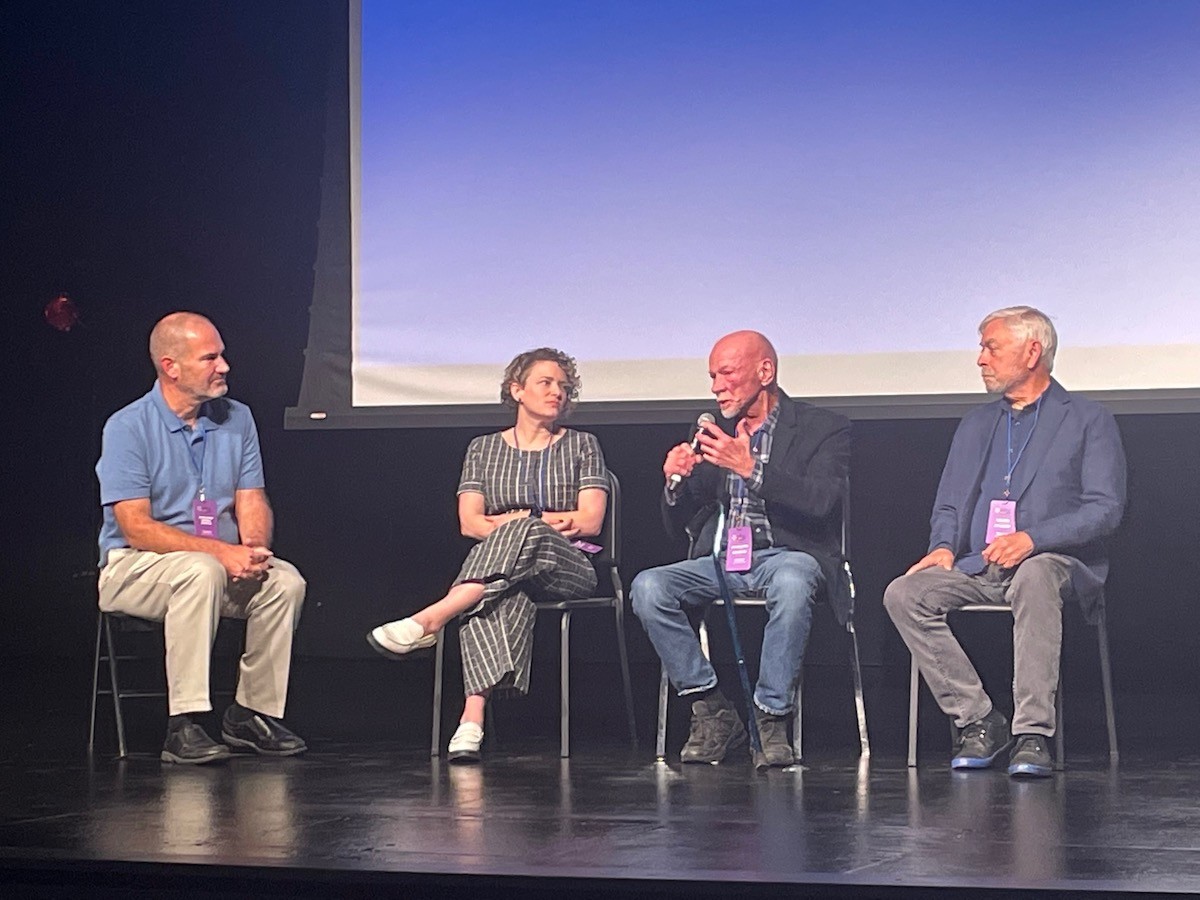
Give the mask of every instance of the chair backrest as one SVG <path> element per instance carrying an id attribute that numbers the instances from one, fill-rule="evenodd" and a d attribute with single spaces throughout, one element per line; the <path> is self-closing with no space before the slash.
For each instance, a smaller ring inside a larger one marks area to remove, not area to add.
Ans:
<path id="1" fill-rule="evenodd" d="M 621 492 L 619 480 L 610 469 L 608 473 L 609 489 L 603 526 L 597 540 L 603 550 L 592 558 L 595 563 L 615 566 L 619 564 L 621 549 Z"/>
<path id="2" fill-rule="evenodd" d="M 850 542 L 851 538 L 850 525 L 850 515 L 851 511 L 850 500 L 850 479 L 848 474 L 843 482 L 842 495 L 841 528 L 841 550 L 843 559 L 848 562 L 850 558 Z"/>

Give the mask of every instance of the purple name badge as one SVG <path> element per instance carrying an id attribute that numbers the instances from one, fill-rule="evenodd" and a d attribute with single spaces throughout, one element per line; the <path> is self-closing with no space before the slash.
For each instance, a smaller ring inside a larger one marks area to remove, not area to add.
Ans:
<path id="1" fill-rule="evenodd" d="M 206 500 L 196 499 L 193 503 L 193 514 L 194 532 L 196 536 L 211 538 L 218 538 L 217 520 L 218 516 L 217 504 L 215 500 L 205 499 Z"/>
<path id="2" fill-rule="evenodd" d="M 750 526 L 743 525 L 731 527 L 728 532 L 725 567 L 728 572 L 742 572 L 749 571 L 751 567 L 753 546 L 752 530 Z"/>
<path id="3" fill-rule="evenodd" d="M 992 500 L 990 503 L 985 542 L 990 545 L 997 537 L 1016 533 L 1016 502 L 1012 500 Z"/>
<path id="4" fill-rule="evenodd" d="M 572 546 L 588 554 L 595 554 L 601 552 L 603 548 L 599 545 L 582 540 L 571 540 Z"/>

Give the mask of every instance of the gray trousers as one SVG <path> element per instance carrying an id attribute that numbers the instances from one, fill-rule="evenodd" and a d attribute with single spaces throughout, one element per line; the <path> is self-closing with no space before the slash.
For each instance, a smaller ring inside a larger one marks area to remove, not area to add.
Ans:
<path id="1" fill-rule="evenodd" d="M 1043 553 L 1031 556 L 1012 571 L 990 566 L 984 573 L 974 576 L 936 566 L 895 579 L 885 591 L 884 604 L 940 707 L 960 728 L 985 716 L 994 708 L 980 681 L 979 676 L 947 624 L 947 612 L 968 604 L 1007 603 L 1013 606 L 1014 696 L 1013 733 L 1052 736 L 1055 731 L 1055 702 L 1061 652 L 1063 599 L 1070 593 L 1070 569 L 1075 561 L 1059 554 Z"/>
<path id="2" fill-rule="evenodd" d="M 238 704 L 276 719 L 284 714 L 290 668 L 292 641 L 306 592 L 306 583 L 294 565 L 275 557 L 264 582 L 248 580 L 232 584 L 220 562 L 207 553 L 182 551 L 163 554 L 131 549 L 112 550 L 99 577 L 99 607 L 106 612 L 117 612 L 164 623 L 169 715 L 211 711 L 209 676 L 211 650 L 220 616 L 247 619 L 245 647 L 240 662 L 236 698 Z"/>

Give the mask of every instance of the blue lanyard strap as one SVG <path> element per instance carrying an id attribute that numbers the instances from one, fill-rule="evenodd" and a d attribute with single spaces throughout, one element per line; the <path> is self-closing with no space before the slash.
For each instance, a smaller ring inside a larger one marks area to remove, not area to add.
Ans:
<path id="1" fill-rule="evenodd" d="M 551 441 L 544 449 L 539 459 L 538 476 L 530 491 L 535 495 L 530 505 L 532 513 L 537 516 L 546 511 L 545 502 L 548 491 L 548 486 L 545 482 L 546 478 L 546 457 L 554 443 L 552 435 Z M 518 452 L 518 484 L 527 485 L 527 476 L 525 458 L 520 448 L 515 426 L 513 432 L 514 444 Z M 532 454 L 533 450 L 525 451 Z"/>
<path id="2" fill-rule="evenodd" d="M 1004 478 L 1005 484 L 1004 496 L 1008 498 L 1010 491 L 1011 477 L 1031 439 L 1037 424 L 1040 413 L 1041 398 L 1039 397 L 1034 411 L 1033 422 L 1022 445 L 1016 455 L 1014 460 L 1013 455 L 1012 430 L 1013 416 L 1011 408 L 1007 411 L 1007 471 Z"/>
<path id="3" fill-rule="evenodd" d="M 206 441 L 206 431 L 202 425 L 198 425 L 198 429 L 191 429 L 185 428 L 181 433 L 185 442 L 190 463 L 197 476 L 199 483 L 198 495 L 201 500 L 205 500 L 204 469 L 205 465 Z M 199 443 L 199 456 L 197 459 L 196 447 Z"/>

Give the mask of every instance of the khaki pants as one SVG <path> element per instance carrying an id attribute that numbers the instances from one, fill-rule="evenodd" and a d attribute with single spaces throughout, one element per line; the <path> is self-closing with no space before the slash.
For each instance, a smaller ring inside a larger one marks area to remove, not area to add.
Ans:
<path id="1" fill-rule="evenodd" d="M 240 661 L 236 700 L 240 705 L 271 717 L 283 717 L 290 669 L 292 639 L 305 597 L 306 583 L 294 565 L 273 557 L 267 580 L 231 583 L 223 566 L 209 553 L 180 551 L 163 554 L 131 549 L 112 550 L 99 577 L 99 608 L 106 612 L 117 612 L 164 623 L 169 715 L 211 711 L 209 676 L 211 650 L 220 616 L 247 619 L 245 649 Z"/>

